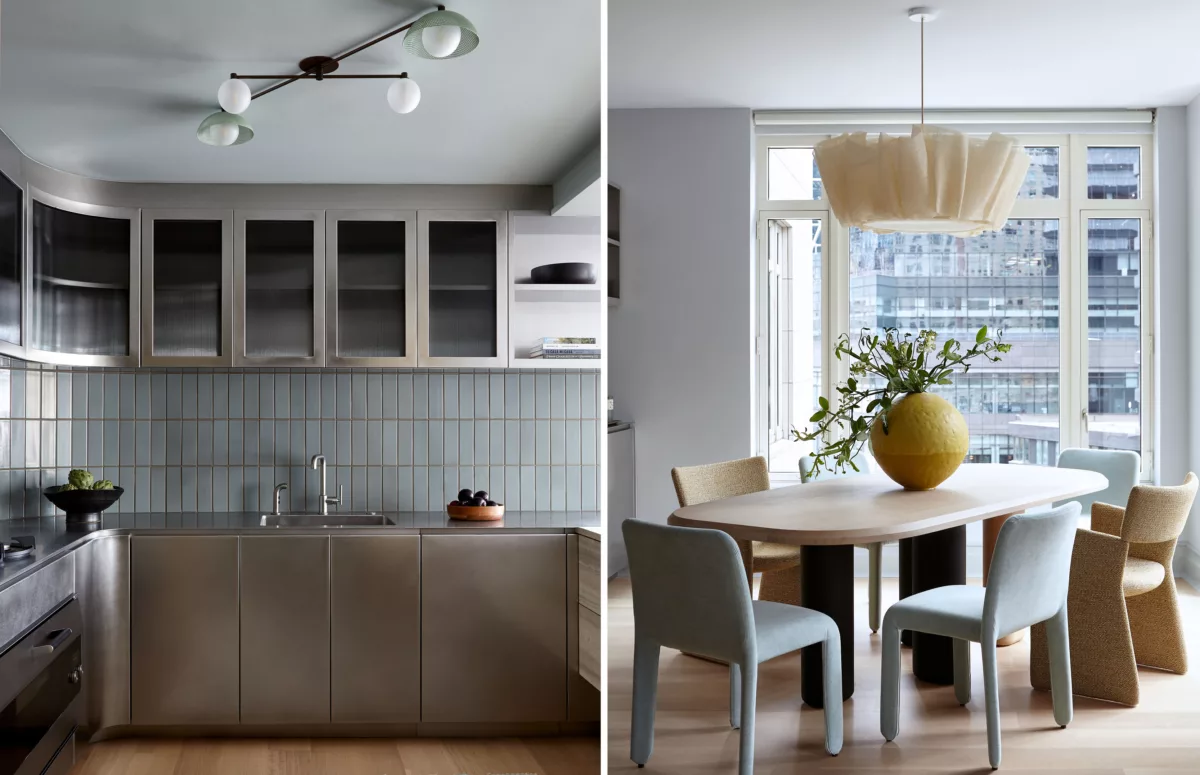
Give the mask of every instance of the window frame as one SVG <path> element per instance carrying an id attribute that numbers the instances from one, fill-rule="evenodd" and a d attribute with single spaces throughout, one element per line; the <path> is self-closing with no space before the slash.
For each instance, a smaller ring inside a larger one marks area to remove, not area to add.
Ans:
<path id="1" fill-rule="evenodd" d="M 1059 197 L 1052 199 L 1016 199 L 1010 219 L 1058 219 L 1060 240 L 1059 381 L 1059 449 L 1087 446 L 1087 222 L 1089 218 L 1138 217 L 1142 222 L 1140 309 L 1140 403 L 1142 482 L 1153 481 L 1156 462 L 1155 420 L 1157 363 L 1154 349 L 1156 256 L 1154 249 L 1154 149 L 1152 133 L 1108 134 L 1078 132 L 1049 134 L 1008 134 L 1024 146 L 1059 148 Z M 848 378 L 848 365 L 833 358 L 835 339 L 849 328 L 849 229 L 835 218 L 827 200 L 768 200 L 768 154 L 772 148 L 808 148 L 835 133 L 818 131 L 794 134 L 758 134 L 755 139 L 756 250 L 755 413 L 754 435 L 757 454 L 768 456 L 767 325 L 767 221 L 780 218 L 823 218 L 822 331 L 822 395 L 831 395 L 835 384 Z M 1139 199 L 1087 199 L 1087 147 L 1136 147 L 1140 149 Z M 799 479 L 799 473 L 785 475 L 772 473 L 772 479 Z M 968 127 L 970 134 L 988 134 L 987 128 Z"/>

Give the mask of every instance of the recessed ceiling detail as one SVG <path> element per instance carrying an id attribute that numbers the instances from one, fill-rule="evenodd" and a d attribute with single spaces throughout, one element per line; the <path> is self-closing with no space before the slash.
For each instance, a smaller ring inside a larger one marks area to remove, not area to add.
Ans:
<path id="1" fill-rule="evenodd" d="M 404 72 L 397 74 L 335 74 L 343 60 L 406 31 L 405 50 L 422 59 L 446 59 L 459 57 L 471 52 L 478 46 L 479 36 L 473 24 L 463 16 L 439 5 L 437 9 L 333 57 L 321 55 L 306 57 L 299 62 L 300 73 L 290 75 L 240 75 L 234 72 L 218 89 L 218 100 L 221 110 L 204 119 L 197 130 L 197 137 L 202 143 L 222 147 L 242 144 L 254 138 L 254 131 L 242 115 L 254 100 L 295 82 L 305 80 L 323 81 L 327 79 L 387 79 L 391 81 L 386 93 L 387 102 L 395 113 L 408 114 L 418 106 L 421 96 L 420 86 Z M 272 85 L 253 93 L 245 81 L 275 81 Z"/>

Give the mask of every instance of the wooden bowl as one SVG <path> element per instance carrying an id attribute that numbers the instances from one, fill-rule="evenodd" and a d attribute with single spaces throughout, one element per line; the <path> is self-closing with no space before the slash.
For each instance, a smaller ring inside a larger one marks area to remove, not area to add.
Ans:
<path id="1" fill-rule="evenodd" d="M 478 506 L 463 506 L 456 502 L 452 502 L 447 505 L 447 513 L 453 519 L 468 521 L 494 521 L 502 519 L 504 514 L 504 505 L 476 507 Z"/>

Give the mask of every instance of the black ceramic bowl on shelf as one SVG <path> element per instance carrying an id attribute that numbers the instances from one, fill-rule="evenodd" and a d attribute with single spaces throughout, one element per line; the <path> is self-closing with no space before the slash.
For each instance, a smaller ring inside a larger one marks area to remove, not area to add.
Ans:
<path id="1" fill-rule="evenodd" d="M 594 264 L 583 262 L 562 262 L 535 267 L 531 272 L 531 279 L 534 284 L 596 284 L 595 268 Z"/>
<path id="2" fill-rule="evenodd" d="M 67 524 L 100 522 L 100 513 L 116 503 L 124 492 L 123 488 L 114 486 L 111 490 L 73 490 L 54 492 L 44 491 L 44 495 L 54 505 L 66 513 Z"/>

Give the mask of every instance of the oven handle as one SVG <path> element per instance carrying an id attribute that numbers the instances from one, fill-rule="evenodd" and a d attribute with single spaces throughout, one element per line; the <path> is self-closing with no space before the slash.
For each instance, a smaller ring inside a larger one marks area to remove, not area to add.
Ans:
<path id="1" fill-rule="evenodd" d="M 48 635 L 49 642 L 42 645 L 36 646 L 31 648 L 31 654 L 35 657 L 46 655 L 53 654 L 55 650 L 69 640 L 74 633 L 71 627 L 51 631 Z"/>

